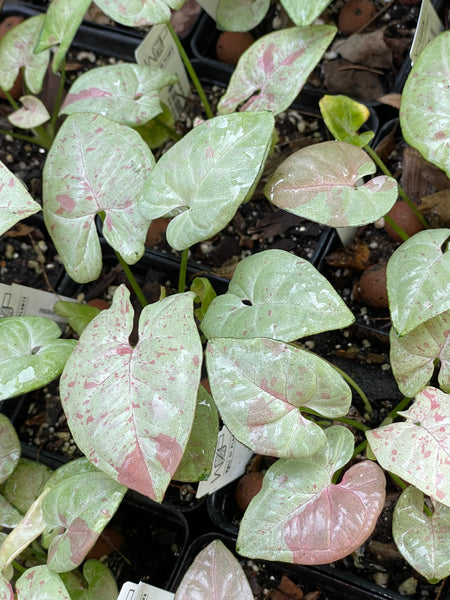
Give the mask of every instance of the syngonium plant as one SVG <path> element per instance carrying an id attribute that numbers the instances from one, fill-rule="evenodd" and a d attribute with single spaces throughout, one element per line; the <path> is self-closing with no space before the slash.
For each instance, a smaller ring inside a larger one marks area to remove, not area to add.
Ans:
<path id="1" fill-rule="evenodd" d="M 78 341 L 62 340 L 46 319 L 5 318 L 0 321 L 0 399 L 10 398 L 43 385 L 60 374 L 61 399 L 73 437 L 92 465 L 120 489 L 129 487 L 161 502 L 171 478 L 197 480 L 207 476 L 217 435 L 217 412 L 236 437 L 256 452 L 279 458 L 265 476 L 262 490 L 251 503 L 242 522 L 237 546 L 244 555 L 309 564 L 331 562 L 352 552 L 370 536 L 384 503 L 386 470 L 409 484 L 396 512 L 393 532 L 404 556 L 430 581 L 448 575 L 445 535 L 449 502 L 445 350 L 439 343 L 419 360 L 423 336 L 443 335 L 448 307 L 447 268 L 448 230 L 426 230 L 402 244 L 388 265 L 388 288 L 394 337 L 403 346 L 391 357 L 399 382 L 417 380 L 407 393 L 418 397 L 408 410 L 397 413 L 408 422 L 386 424 L 366 434 L 378 462 L 366 459 L 344 468 L 364 447 L 354 448 L 354 436 L 338 422 L 357 424 L 345 418 L 351 402 L 351 388 L 329 363 L 298 346 L 297 340 L 312 334 L 349 326 L 355 319 L 328 281 L 309 263 L 282 250 L 265 251 L 240 261 L 226 293 L 217 297 L 206 280 L 196 280 L 188 292 L 181 275 L 178 292 L 148 306 L 128 267 L 142 257 L 147 227 L 156 216 L 171 217 L 167 241 L 186 258 L 190 245 L 213 236 L 231 220 L 239 205 L 251 196 L 271 148 L 275 116 L 290 104 L 334 35 L 334 27 L 308 26 L 266 36 L 244 53 L 214 118 L 205 107 L 207 119 L 178 141 L 157 163 L 138 129 L 162 110 L 155 99 L 160 88 L 174 81 L 166 73 L 130 64 L 101 68 L 80 77 L 73 85 L 61 110 L 67 117 L 51 143 L 44 170 L 44 219 L 68 273 L 80 283 L 98 278 L 102 261 L 95 217 L 101 216 L 105 240 L 114 248 L 142 305 L 136 345 L 130 343 L 134 313 L 126 286 L 119 286 L 110 309 L 94 316 L 81 310 Z M 357 132 L 367 116 L 364 107 L 344 98 L 326 99 L 322 104 L 325 120 L 337 139 L 295 152 L 274 174 L 264 190 L 271 201 L 287 210 L 332 226 L 364 225 L 389 212 L 399 191 L 396 181 L 386 173 L 367 180 L 377 169 L 368 144 L 371 134 Z M 59 69 L 72 36 L 84 11 L 65 0 L 55 1 L 30 34 L 28 19 L 21 33 L 29 42 L 20 59 L 32 79 L 36 58 L 57 44 L 53 66 Z M 402 125 L 414 120 L 417 112 L 427 112 L 428 83 L 422 72 L 432 73 L 437 81 L 432 93 L 446 95 L 448 34 L 442 34 L 426 49 L 410 74 L 423 93 L 402 99 Z M 0 232 L 4 231 L 41 208 L 4 165 L 0 166 Z M 448 114 L 432 120 L 416 139 L 421 148 L 434 144 L 430 159 L 448 165 Z M 117 2 L 97 2 L 111 16 L 129 25 L 142 18 L 141 2 L 130 3 L 129 13 L 121 15 Z M 388 441 L 401 437 L 413 462 L 397 472 Z M 441 359 L 441 391 L 428 386 L 434 360 Z M 204 351 L 201 337 L 206 338 L 205 361 L 214 401 L 200 382 Z M 145 3 L 146 18 L 156 23 L 161 7 L 170 3 Z M 437 457 L 442 467 L 437 478 L 420 478 L 432 460 Z M 417 550 L 431 528 L 439 533 L 423 555 Z M 421 493 L 429 496 L 434 507 L 424 510 Z M 433 430 L 433 421 L 443 421 L 439 438 Z M 8 39 L 0 49 L 0 57 L 8 57 Z M 20 336 L 20 347 L 12 347 L 13 336 Z M 418 371 L 408 372 L 414 356 Z M 415 530 L 404 530 L 414 516 Z M 287 77 L 286 63 L 297 77 Z M 372 406 L 362 394 L 368 414 Z"/>

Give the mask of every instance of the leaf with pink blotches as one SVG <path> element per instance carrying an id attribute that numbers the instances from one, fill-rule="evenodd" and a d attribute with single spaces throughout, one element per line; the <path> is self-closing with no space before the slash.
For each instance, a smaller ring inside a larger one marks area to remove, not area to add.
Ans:
<path id="1" fill-rule="evenodd" d="M 116 291 L 111 308 L 100 313 L 83 331 L 75 352 L 67 364 L 62 376 L 60 386 L 63 405 L 71 432 L 78 446 L 96 466 L 121 483 L 160 502 L 186 447 L 194 416 L 202 359 L 202 346 L 193 315 L 193 292 L 172 295 L 143 309 L 139 322 L 139 340 L 134 348 L 128 340 L 133 327 L 133 312 L 127 288 L 122 285 Z"/>
<path id="2" fill-rule="evenodd" d="M 40 210 L 40 205 L 35 202 L 23 184 L 1 161 L 0 164 L 0 236 L 22 219 L 32 215 Z"/>
<path id="3" fill-rule="evenodd" d="M 177 589 L 174 600 L 224 600 L 229 599 L 252 600 L 254 596 L 244 572 L 238 561 L 222 542 L 217 539 L 208 544 L 197 556 L 185 574 Z"/>
<path id="4" fill-rule="evenodd" d="M 8 580 L 0 573 L 0 600 L 14 600 L 14 593 L 10 584 Z"/>
<path id="5" fill-rule="evenodd" d="M 0 41 L 0 76 L 1 88 L 8 91 L 12 88 L 21 68 L 24 67 L 24 76 L 26 84 L 31 93 L 38 94 L 42 89 L 43 82 L 50 58 L 49 50 L 35 54 L 34 50 L 42 27 L 45 20 L 45 15 L 39 15 L 27 19 L 8 31 Z"/>
<path id="6" fill-rule="evenodd" d="M 303 564 L 324 564 L 340 559 L 350 554 L 366 541 L 372 532 L 385 501 L 385 478 L 382 470 L 375 462 L 365 461 L 355 464 L 346 471 L 340 483 L 332 484 L 333 473 L 350 460 L 353 450 L 353 434 L 343 426 L 333 426 L 326 430 L 327 443 L 311 457 L 299 459 L 280 459 L 269 468 L 265 475 L 260 492 L 254 497 L 246 511 L 240 526 L 237 547 L 239 553 L 249 557 Z"/>
<path id="7" fill-rule="evenodd" d="M 19 99 L 22 103 L 22 107 L 12 113 L 8 116 L 8 120 L 17 127 L 24 129 L 31 129 L 40 125 L 46 122 L 50 119 L 50 115 L 44 103 L 38 98 L 34 96 L 23 96 Z"/>
<path id="8" fill-rule="evenodd" d="M 392 472 L 442 504 L 450 507 L 450 396 L 435 387 L 427 387 L 417 395 L 415 401 L 409 409 L 398 413 L 407 420 L 403 422 L 396 422 L 366 432 L 368 442 L 378 461 L 384 469 Z"/>
<path id="9" fill-rule="evenodd" d="M 138 204 L 144 183 L 155 162 L 150 150 L 137 132 L 100 115 L 80 113 L 68 117 L 60 128 L 46 160 L 43 175 L 44 218 L 55 245 L 69 275 L 78 282 L 83 283 L 94 280 L 101 274 L 102 258 L 95 217 L 99 213 L 104 214 L 103 234 L 109 244 L 131 265 L 143 256 L 149 223 L 138 211 Z"/>
<path id="10" fill-rule="evenodd" d="M 96 3 L 100 9 L 112 19 L 118 23 L 132 27 L 136 27 L 168 22 L 171 16 L 171 9 L 174 10 L 180 9 L 186 0 L 96 0 Z"/>
<path id="11" fill-rule="evenodd" d="M 214 338 L 208 342 L 206 356 L 209 381 L 215 402 L 226 425 L 238 440 L 259 454 L 288 458 L 311 456 L 326 442 L 326 436 L 322 428 L 302 414 L 302 410 L 312 410 L 328 418 L 333 418 L 346 415 L 351 404 L 351 390 L 338 372 L 328 363 L 314 354 L 278 341 L 262 338 L 243 340 L 230 338 Z"/>
<path id="12" fill-rule="evenodd" d="M 260 38 L 252 44 L 240 58 L 226 91 L 219 103 L 218 108 L 219 114 L 232 113 L 240 106 L 242 111 L 268 110 L 277 115 L 288 108 L 296 98 L 311 72 L 317 64 L 336 33 L 336 27 L 329 25 L 315 25 L 306 27 L 294 27 L 272 32 Z"/>
<path id="13" fill-rule="evenodd" d="M 441 388 L 445 393 L 450 393 L 450 343 L 449 339 L 450 325 L 450 311 L 446 311 L 420 325 L 402 337 L 398 336 L 392 327 L 390 333 L 390 361 L 394 376 L 402 393 L 406 396 L 413 397 L 428 384 L 435 370 L 435 360 L 439 359 L 439 369 L 438 380 Z"/>
<path id="14" fill-rule="evenodd" d="M 39 565 L 26 570 L 24 574 L 19 578 L 16 585 L 17 589 L 17 596 L 18 600 L 56 600 L 72 600 L 60 576 L 49 569 L 48 565 Z"/>

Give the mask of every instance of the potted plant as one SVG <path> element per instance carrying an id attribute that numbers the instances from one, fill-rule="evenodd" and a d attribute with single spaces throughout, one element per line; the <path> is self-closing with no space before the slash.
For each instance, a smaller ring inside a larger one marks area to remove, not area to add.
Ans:
<path id="1" fill-rule="evenodd" d="M 185 265 L 191 244 L 208 238 L 229 222 L 239 204 L 252 194 L 271 147 L 275 114 L 287 108 L 335 32 L 331 27 L 287 31 L 277 46 L 259 45 L 259 54 L 249 54 L 252 75 L 232 78 L 214 118 L 205 104 L 207 120 L 190 131 L 156 162 L 136 128 L 159 112 L 157 89 L 172 80 L 169 75 L 132 64 L 88 72 L 73 85 L 61 111 L 68 116 L 51 142 L 52 131 L 38 129 L 39 139 L 50 146 L 44 170 L 44 219 L 68 273 L 77 281 L 86 282 L 98 277 L 102 261 L 95 217 L 101 218 L 104 238 L 115 249 L 142 307 L 137 328 L 137 343 L 130 344 L 134 313 L 127 286 L 117 288 L 111 308 L 97 314 L 84 328 L 76 345 L 60 339 L 45 320 L 1 319 L 1 398 L 15 397 L 60 375 L 61 398 L 74 440 L 92 464 L 112 480 L 160 502 L 188 450 L 201 457 L 216 441 L 206 434 L 201 407 L 209 394 L 200 384 L 204 336 L 207 340 L 206 367 L 214 399 L 223 421 L 239 440 L 255 451 L 278 457 L 243 519 L 238 540 L 238 551 L 249 556 L 307 564 L 330 562 L 357 549 L 369 537 L 385 502 L 385 469 L 431 496 L 434 508 L 419 531 L 445 528 L 448 494 L 444 430 L 441 443 L 431 439 L 428 421 L 418 414 L 431 404 L 437 419 L 446 420 L 444 392 L 428 386 L 429 369 L 416 392 L 418 398 L 406 414 L 407 428 L 390 424 L 366 433 L 380 465 L 372 460 L 358 460 L 342 475 L 342 468 L 367 448 L 365 442 L 354 448 L 354 436 L 344 424 L 358 425 L 347 418 L 352 392 L 343 378 L 327 362 L 294 344 L 304 336 L 350 325 L 354 317 L 324 277 L 308 262 L 281 250 L 262 251 L 239 262 L 227 292 L 217 297 L 209 282 L 200 278 L 185 292 Z M 397 181 L 385 174 L 360 183 L 377 169 L 365 150 L 372 134 L 357 133 L 368 112 L 346 99 L 336 99 L 344 113 L 323 109 L 331 129 L 338 139 L 301 150 L 278 167 L 266 189 L 271 202 L 334 226 L 368 223 L 387 213 L 397 199 Z M 399 340 L 423 326 L 443 324 L 449 298 L 438 267 L 445 271 L 447 230 L 427 230 L 403 243 L 387 271 L 392 318 Z M 436 164 L 448 169 L 447 134 L 430 113 L 426 78 L 432 73 L 436 95 L 447 85 L 443 57 L 448 46 L 448 34 L 442 34 L 428 47 L 410 75 L 415 87 L 405 86 L 403 127 L 413 128 L 419 114 L 428 118 L 427 130 L 414 131 L 412 142 Z M 172 247 L 183 252 L 178 292 L 148 305 L 129 268 L 143 255 L 145 234 L 152 219 L 170 216 L 167 238 Z M 416 536 L 406 541 L 400 514 L 416 514 L 417 499 L 408 492 L 398 510 L 398 544 L 410 562 L 431 581 L 446 576 L 445 549 L 433 552 L 433 571 L 414 550 Z M 5 210 L 0 214 L 1 231 L 40 209 L 5 166 L 0 172 Z M 55 22 L 50 10 L 45 18 L 26 24 L 22 32 L 39 37 L 38 53 L 25 52 L 26 61 L 42 60 L 43 48 L 54 43 L 51 32 Z M 397 471 L 389 443 L 405 430 L 414 463 Z M 417 476 L 435 451 L 442 466 L 437 478 Z M 182 469 L 201 479 L 209 469 L 209 463 L 187 460 Z M 427 444 L 422 454 L 414 453 L 417 428 Z M 62 64 L 67 33 L 53 60 L 56 68 Z M 11 356 L 13 334 L 20 345 L 19 358 Z M 72 32 L 74 14 L 61 8 Z M 24 73 L 29 85 L 35 82 L 36 70 Z M 167 19 L 166 10 L 155 16 L 148 5 L 152 20 Z M 393 412 L 391 419 L 407 406 L 406 401 Z M 104 6 L 120 19 L 120 9 Z M 119 84 L 120 101 L 114 94 Z M 306 544 L 302 532 L 310 533 Z"/>

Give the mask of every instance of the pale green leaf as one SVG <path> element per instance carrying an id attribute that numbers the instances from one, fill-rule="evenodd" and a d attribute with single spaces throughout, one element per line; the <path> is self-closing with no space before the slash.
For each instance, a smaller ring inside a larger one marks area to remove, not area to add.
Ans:
<path id="1" fill-rule="evenodd" d="M 147 0 L 144 2 L 141 0 L 127 0 L 126 4 L 115 0 L 96 0 L 97 6 L 112 19 L 118 23 L 132 27 L 138 27 L 142 26 L 168 22 L 171 16 L 171 10 L 177 10 L 183 6 L 185 0 Z"/>
<path id="2" fill-rule="evenodd" d="M 397 199 L 398 191 L 396 180 L 383 174 L 363 183 L 360 179 L 376 172 L 376 165 L 363 150 L 346 142 L 330 141 L 308 146 L 292 154 L 279 165 L 265 186 L 264 193 L 273 204 L 298 216 L 334 227 L 358 226 L 370 223 L 380 218 L 390 210 Z"/>
<path id="3" fill-rule="evenodd" d="M 16 585 L 18 600 L 72 600 L 66 589 L 60 576 L 52 571 L 47 565 L 39 565 L 26 570 L 26 571 L 18 580 Z"/>
<path id="4" fill-rule="evenodd" d="M 417 233 L 401 245 L 394 253 L 388 261 L 386 274 L 390 313 L 393 325 L 398 335 L 402 336 L 434 317 L 450 309 L 450 254 L 448 250 L 448 241 L 450 234 L 450 229 L 429 229 Z"/>
<path id="5" fill-rule="evenodd" d="M 34 96 L 23 96 L 19 99 L 22 103 L 22 107 L 8 115 L 8 120 L 15 126 L 24 129 L 31 129 L 40 125 L 46 122 L 50 119 L 50 115 L 44 103 L 38 98 Z"/>
<path id="6" fill-rule="evenodd" d="M 41 463 L 22 457 L 14 471 L 2 487 L 2 492 L 5 498 L 24 515 L 42 492 L 48 479 L 52 474 L 52 469 Z"/>
<path id="7" fill-rule="evenodd" d="M 310 0 L 281 0 L 281 3 L 291 19 L 294 23 L 296 25 L 300 27 L 312 24 L 315 19 L 319 17 L 332 0 L 318 0 L 314 2 Z"/>
<path id="8" fill-rule="evenodd" d="M 73 572 L 62 573 L 60 576 L 66 587 L 70 595 L 71 600 L 114 600 L 119 594 L 116 581 L 113 575 L 106 565 L 97 560 L 91 560 L 86 561 L 83 565 L 83 576 L 87 584 L 87 588 L 83 583 Z"/>
<path id="9" fill-rule="evenodd" d="M 6 415 L 0 413 L 0 483 L 3 483 L 12 473 L 18 464 L 21 453 L 21 447 L 19 439 L 15 429 L 11 422 Z"/>
<path id="10" fill-rule="evenodd" d="M 0 494 L 0 528 L 4 527 L 10 529 L 16 527 L 21 520 L 23 515 L 13 506 Z M 0 535 L 0 546 L 2 540 Z"/>
<path id="11" fill-rule="evenodd" d="M 0 164 L 0 236 L 22 219 L 32 215 L 40 210 L 40 205 L 35 202 L 23 184 L 1 161 Z"/>
<path id="12" fill-rule="evenodd" d="M 230 338 L 244 338 L 267 337 L 287 342 L 323 331 L 346 327 L 353 323 L 354 317 L 328 281 L 308 262 L 285 251 L 272 249 L 255 254 L 244 259 L 237 265 L 227 293 L 215 298 L 210 305 L 202 323 L 201 328 L 208 339 L 219 337 Z"/>
<path id="13" fill-rule="evenodd" d="M 66 318 L 69 325 L 79 336 L 90 321 L 101 312 L 99 308 L 86 304 L 82 304 L 77 302 L 65 301 L 57 301 L 54 306 L 55 313 Z"/>
<path id="14" fill-rule="evenodd" d="M 370 118 L 370 112 L 367 106 L 356 101 L 344 95 L 324 95 L 319 102 L 320 110 L 326 125 L 336 140 L 350 143 L 361 148 L 367 145 L 376 134 L 372 131 L 358 133 L 359 128 Z"/>
<path id="15" fill-rule="evenodd" d="M 218 28 L 227 31 L 243 32 L 248 31 L 256 27 L 264 18 L 270 6 L 270 0 L 219 0 L 216 13 L 216 23 Z"/>

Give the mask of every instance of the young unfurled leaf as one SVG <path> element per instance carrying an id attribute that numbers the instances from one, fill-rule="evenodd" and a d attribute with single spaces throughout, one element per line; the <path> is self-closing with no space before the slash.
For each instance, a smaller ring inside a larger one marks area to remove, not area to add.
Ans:
<path id="1" fill-rule="evenodd" d="M 434 229 L 422 231 L 414 235 L 397 249 L 388 261 L 386 276 L 390 311 L 393 325 L 398 335 L 402 336 L 434 317 L 450 309 L 450 252 L 448 252 L 448 242 L 450 235 L 450 229 Z"/>
<path id="2" fill-rule="evenodd" d="M 415 401 L 409 409 L 398 413 L 407 420 L 403 422 L 396 422 L 366 432 L 368 442 L 378 461 L 384 469 L 392 472 L 441 503 L 450 506 L 450 471 L 448 467 L 450 463 L 450 396 L 433 387 L 427 387 L 417 395 Z"/>
<path id="3" fill-rule="evenodd" d="M 9 115 L 8 116 L 8 120 L 17 127 L 24 129 L 31 129 L 40 125 L 46 122 L 51 118 L 46 107 L 40 99 L 34 96 L 22 96 L 20 100 L 23 106 Z"/>
<path id="4" fill-rule="evenodd" d="M 9 91 L 13 86 L 21 67 L 24 67 L 24 75 L 26 84 L 31 93 L 37 94 L 41 91 L 51 52 L 45 51 L 35 55 L 34 50 L 45 19 L 45 15 L 39 15 L 27 19 L 8 31 L 0 41 L 0 80 L 2 89 Z"/>
<path id="5" fill-rule="evenodd" d="M 129 0 L 125 3 L 117 2 L 117 0 L 96 0 L 96 3 L 100 9 L 112 19 L 118 23 L 132 27 L 137 27 L 169 22 L 171 15 L 171 10 L 177 10 L 183 6 L 185 0 L 152 0 L 148 3 L 141 0 Z"/>
<path id="6" fill-rule="evenodd" d="M 422 492 L 413 486 L 409 486 L 402 493 L 394 509 L 392 530 L 395 543 L 404 557 L 412 567 L 428 580 L 436 582 L 450 575 L 450 508 L 438 502 L 433 502 L 433 512 L 431 517 L 424 512 L 424 496 Z"/>
<path id="7" fill-rule="evenodd" d="M 84 330 L 74 353 L 67 364 L 60 381 L 61 396 L 71 432 L 78 446 L 96 466 L 118 481 L 160 502 L 186 447 L 194 415 L 202 360 L 202 347 L 193 316 L 193 293 L 178 294 L 144 307 L 139 322 L 139 341 L 134 348 L 130 346 L 129 337 L 133 327 L 133 312 L 126 287 L 120 286 L 114 296 L 112 307 L 100 313 Z"/>
<path id="8" fill-rule="evenodd" d="M 376 134 L 372 131 L 358 133 L 359 128 L 370 118 L 370 112 L 367 106 L 356 101 L 344 95 L 324 95 L 319 102 L 321 113 L 326 125 L 336 140 L 346 142 L 361 148 L 367 145 Z"/>
<path id="9" fill-rule="evenodd" d="M 199 385 L 196 408 L 193 424 L 184 454 L 173 477 L 176 481 L 194 482 L 206 479 L 210 474 L 216 448 L 219 425 L 219 418 L 218 413 L 212 398 L 203 385 Z"/>
<path id="10" fill-rule="evenodd" d="M 255 41 L 239 60 L 226 91 L 219 102 L 218 109 L 220 113 L 232 113 L 241 105 L 240 111 L 270 110 L 275 116 L 289 107 L 296 98 L 311 72 L 320 59 L 336 33 L 336 27 L 328 25 L 318 25 L 300 28 L 294 27 L 272 32 Z"/>
<path id="11" fill-rule="evenodd" d="M 236 31 L 243 32 L 255 28 L 264 18 L 270 6 L 270 0 L 219 0 L 216 13 L 216 23 L 218 28 L 227 31 Z"/>
<path id="12" fill-rule="evenodd" d="M 26 570 L 18 580 L 16 585 L 17 593 L 17 600 L 56 600 L 72 600 L 66 589 L 60 576 L 49 569 L 47 565 L 39 565 Z"/>
<path id="13" fill-rule="evenodd" d="M 68 357 L 77 343 L 75 340 L 58 339 L 61 335 L 61 330 L 55 322 L 45 317 L 23 316 L 19 317 L 7 317 L 0 320 L 0 400 L 16 396 L 43 386 L 57 377 L 61 372 Z"/>
<path id="14" fill-rule="evenodd" d="M 0 161 L 0 235 L 1 235 L 16 224 L 20 220 L 29 216 L 39 211 L 41 207 L 37 202 L 35 202 L 25 187 L 7 167 Z"/>
<path id="15" fill-rule="evenodd" d="M 354 320 L 353 315 L 327 280 L 308 262 L 285 251 L 272 249 L 247 257 L 237 265 L 227 293 L 217 297 L 212 302 L 203 320 L 201 327 L 207 338 L 244 338 L 267 337 L 287 342 L 323 331 L 350 326 Z M 316 318 L 320 312 L 320 319 Z"/>
<path id="16" fill-rule="evenodd" d="M 289 16 L 296 26 L 303 27 L 312 24 L 315 19 L 319 17 L 332 0 L 318 0 L 315 2 L 311 2 L 311 0 L 281 0 L 281 3 L 285 9 Z"/>
<path id="17" fill-rule="evenodd" d="M 361 178 L 376 172 L 376 165 L 363 150 L 345 142 L 329 141 L 306 147 L 292 154 L 280 164 L 267 183 L 264 189 L 265 196 L 275 205 L 296 215 L 334 227 L 359 226 L 373 222 L 388 212 L 397 199 L 397 184 L 395 179 L 383 175 L 375 177 L 364 184 L 358 184 Z"/>
<path id="18" fill-rule="evenodd" d="M 131 127 L 143 124 L 162 112 L 159 96 L 160 90 L 166 86 L 176 84 L 177 76 L 163 70 L 148 66 L 130 63 L 104 66 L 90 70 L 78 77 L 72 85 L 62 107 L 60 112 L 67 115 L 83 112 L 100 114 L 110 119 Z"/>
<path id="19" fill-rule="evenodd" d="M 51 486 L 42 504 L 42 509 L 47 529 L 51 529 L 57 532 L 53 537 L 49 547 L 47 564 L 54 572 L 62 572 L 71 570 L 80 565 L 98 537 L 115 513 L 127 490 L 125 486 L 118 483 L 101 471 L 96 470 L 83 472 L 66 478 Z"/>
<path id="20" fill-rule="evenodd" d="M 45 19 L 35 50 L 36 53 L 39 53 L 52 47 L 52 46 L 59 45 L 53 58 L 52 68 L 54 73 L 57 72 L 69 48 L 86 12 L 91 4 L 91 0 L 77 0 L 77 3 L 72 0 L 53 0 L 49 5 L 46 12 Z"/>
<path id="21" fill-rule="evenodd" d="M 325 361 L 312 353 L 272 340 L 259 338 L 247 340 L 223 339 L 216 338 L 209 342 L 206 355 L 209 379 L 213 396 L 223 420 L 236 438 L 256 453 L 287 458 L 297 458 L 313 455 L 326 441 L 326 435 L 321 427 L 301 414 L 302 407 L 313 410 L 321 415 L 332 418 L 347 414 L 351 401 L 351 390 L 339 374 Z"/>
<path id="22" fill-rule="evenodd" d="M 0 483 L 3 483 L 12 473 L 18 464 L 21 453 L 21 447 L 19 439 L 15 429 L 11 422 L 6 415 L 0 413 Z"/>
<path id="23" fill-rule="evenodd" d="M 385 502 L 385 478 L 382 470 L 375 462 L 365 461 L 355 464 L 346 471 L 340 483 L 332 484 L 333 473 L 344 465 L 351 457 L 353 450 L 353 434 L 343 426 L 333 426 L 326 430 L 327 443 L 311 457 L 299 459 L 280 459 L 269 468 L 264 477 L 262 488 L 250 503 L 241 522 L 237 544 L 238 552 L 248 557 L 304 564 L 322 564 L 332 562 L 350 554 L 366 541 L 374 528 Z"/>
<path id="24" fill-rule="evenodd" d="M 60 577 L 69 593 L 72 600 L 114 600 L 119 594 L 115 578 L 107 566 L 98 560 L 91 560 L 86 561 L 83 565 L 83 577 L 87 585 L 84 585 L 82 581 L 73 572 L 61 573 Z"/>
<path id="25" fill-rule="evenodd" d="M 403 90 L 400 111 L 400 122 L 403 135 L 407 143 L 418 150 L 425 158 L 444 171 L 450 178 L 450 94 L 448 80 L 448 58 L 450 54 L 450 31 L 445 31 L 432 40 L 423 51 L 411 69 Z"/>
<path id="26" fill-rule="evenodd" d="M 43 175 L 44 218 L 55 245 L 69 275 L 78 282 L 83 283 L 96 279 L 101 272 L 102 259 L 95 218 L 97 214 L 104 213 L 103 235 L 111 246 L 118 251 L 127 263 L 134 264 L 144 253 L 146 236 L 149 224 L 138 211 L 137 205 L 145 181 L 155 162 L 151 152 L 138 133 L 101 115 L 82 113 L 68 117 L 61 127 L 46 160 Z"/>
<path id="27" fill-rule="evenodd" d="M 101 312 L 99 308 L 85 304 L 77 303 L 79 302 L 63 301 L 57 301 L 54 307 L 55 313 L 66 318 L 71 328 L 72 328 L 79 336 L 90 321 Z"/>
<path id="28" fill-rule="evenodd" d="M 41 463 L 22 457 L 13 473 L 10 476 L 2 487 L 2 492 L 5 498 L 24 515 L 42 492 L 48 480 L 52 474 L 52 469 Z"/>
<path id="29" fill-rule="evenodd" d="M 196 127 L 160 158 L 145 184 L 140 210 L 146 219 L 150 220 L 164 216 L 174 216 L 168 227 L 166 234 L 168 243 L 178 251 L 211 237 L 225 227 L 234 216 L 238 207 L 253 190 L 261 173 L 269 150 L 274 123 L 273 115 L 265 112 L 243 114 L 238 113 L 213 118 Z"/>
<path id="30" fill-rule="evenodd" d="M 443 392 L 450 393 L 450 340 L 448 334 L 450 326 L 450 311 L 445 312 L 430 319 L 417 327 L 402 337 L 397 336 L 393 327 L 390 332 L 390 361 L 393 373 L 401 392 L 406 396 L 413 397 L 428 384 L 435 370 L 435 361 L 439 358 L 439 369 L 438 380 Z"/>
<path id="31" fill-rule="evenodd" d="M 178 587 L 174 600 L 191 600 L 195 598 L 199 600 L 229 600 L 233 599 L 246 600 L 252 600 L 254 596 L 244 572 L 238 561 L 220 540 L 214 540 L 199 553 L 187 571 Z"/>

